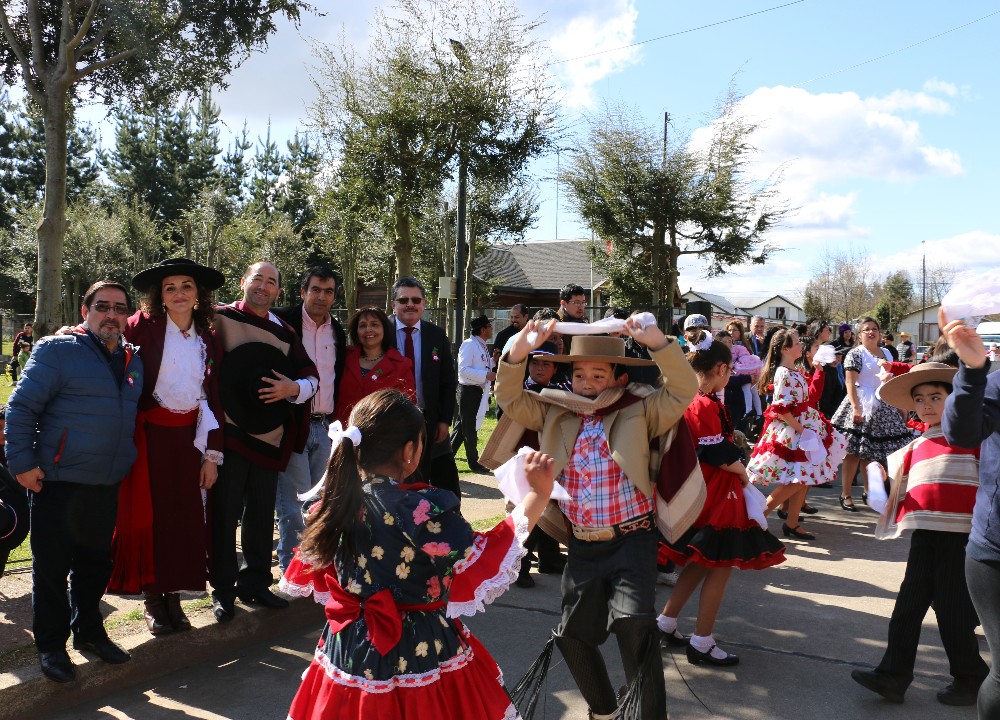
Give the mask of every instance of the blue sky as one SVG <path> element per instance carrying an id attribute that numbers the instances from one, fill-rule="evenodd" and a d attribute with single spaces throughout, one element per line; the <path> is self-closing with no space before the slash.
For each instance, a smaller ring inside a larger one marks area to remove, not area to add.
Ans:
<path id="1" fill-rule="evenodd" d="M 924 253 L 929 267 L 942 264 L 958 268 L 1000 266 L 1000 221 L 996 212 L 997 127 L 1000 8 L 995 1 L 976 0 L 948 3 L 917 1 L 730 0 L 696 3 L 667 0 L 516 0 L 525 17 L 546 19 L 538 35 L 549 47 L 553 79 L 558 83 L 564 123 L 583 129 L 581 118 L 608 102 L 629 104 L 654 127 L 660 126 L 664 110 L 671 112 L 674 133 L 696 137 L 734 77 L 744 112 L 763 124 L 756 138 L 759 170 L 764 174 L 785 163 L 783 192 L 798 211 L 771 239 L 782 249 L 765 268 L 735 268 L 723 278 L 705 279 L 698 261 L 682 266 L 681 287 L 745 296 L 801 291 L 824 251 L 853 247 L 868 253 L 877 274 L 903 268 L 918 273 Z M 229 89 L 216 95 L 226 121 L 236 131 L 247 121 L 251 136 L 263 135 L 269 118 L 279 140 L 306 125 L 306 104 L 316 96 L 307 71 L 311 52 L 305 37 L 334 42 L 342 30 L 361 51 L 366 47 L 373 11 L 389 3 L 363 0 L 346 3 L 317 0 L 326 17 L 308 17 L 299 31 L 284 25 L 265 54 L 251 58 L 233 75 Z M 545 240 L 563 238 L 591 236 L 561 198 L 557 221 L 553 156 L 534 164 L 542 202 L 540 218 L 528 239 Z M 757 15 L 659 40 L 652 39 L 752 13 Z M 579 55 L 603 50 L 610 51 L 584 58 Z"/>

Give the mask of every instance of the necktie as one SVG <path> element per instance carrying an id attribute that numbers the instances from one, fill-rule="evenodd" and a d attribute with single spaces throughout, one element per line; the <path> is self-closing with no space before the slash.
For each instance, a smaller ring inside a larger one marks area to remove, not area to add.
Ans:
<path id="1" fill-rule="evenodd" d="M 415 353 L 412 335 L 415 329 L 414 327 L 404 327 L 403 329 L 406 334 L 404 349 L 404 353 L 405 357 L 411 360 L 415 365 Z"/>

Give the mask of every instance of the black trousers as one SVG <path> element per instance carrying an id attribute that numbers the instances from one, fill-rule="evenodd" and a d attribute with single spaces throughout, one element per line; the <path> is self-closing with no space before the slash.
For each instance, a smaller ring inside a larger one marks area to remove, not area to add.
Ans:
<path id="1" fill-rule="evenodd" d="M 965 580 L 965 548 L 968 534 L 918 529 L 913 532 L 905 573 L 890 620 L 887 648 L 877 669 L 908 685 L 912 680 L 922 622 L 929 608 L 934 607 L 943 644 L 949 660 L 950 674 L 957 679 L 982 680 L 990 670 L 980 655 L 974 628 L 980 623 Z"/>
<path id="2" fill-rule="evenodd" d="M 568 548 L 568 561 L 562 577 L 562 619 L 556 634 L 556 641 L 583 696 L 592 711 L 603 714 L 610 713 L 617 704 L 607 671 L 597 647 L 603 643 L 611 631 L 616 634 L 626 676 L 631 685 L 640 673 L 647 675 L 642 702 L 642 720 L 659 720 L 667 715 L 663 669 L 656 632 L 655 590 L 658 535 L 654 529 L 637 531 L 606 542 L 584 542 L 570 536 Z M 648 644 L 653 650 L 645 663 L 639 659 Z"/>
<path id="3" fill-rule="evenodd" d="M 111 544 L 116 520 L 119 485 L 87 485 L 67 482 L 43 480 L 42 491 L 31 494 L 30 505 L 33 594 L 32 598 L 34 639 L 38 652 L 51 652 L 65 647 L 71 631 L 82 640 L 93 641 L 106 635 L 99 605 L 110 578 L 112 569 Z"/>
<path id="4" fill-rule="evenodd" d="M 250 591 L 259 591 L 269 588 L 273 581 L 271 570 L 277 476 L 277 471 L 263 468 L 235 452 L 226 454 L 225 462 L 219 469 L 218 481 L 212 486 L 212 558 L 210 577 L 214 595 L 224 600 L 233 600 L 237 586 Z M 236 530 L 240 522 L 243 563 L 239 566 L 236 551 Z"/>
<path id="5" fill-rule="evenodd" d="M 481 387 L 470 385 L 459 385 L 458 399 L 459 415 L 450 435 L 451 448 L 454 454 L 464 442 L 467 458 L 470 465 L 478 464 L 479 460 L 478 445 L 478 434 L 476 428 L 476 420 L 484 391 Z"/>
<path id="6" fill-rule="evenodd" d="M 997 653 L 1000 653 L 1000 603 L 996 602 L 1000 594 L 1000 563 L 983 562 L 966 557 L 965 570 L 969 591 L 979 616 L 993 659 L 993 666 L 988 676 L 980 688 L 978 699 L 978 716 L 980 720 L 1000 720 L 1000 668 L 997 663 Z"/>

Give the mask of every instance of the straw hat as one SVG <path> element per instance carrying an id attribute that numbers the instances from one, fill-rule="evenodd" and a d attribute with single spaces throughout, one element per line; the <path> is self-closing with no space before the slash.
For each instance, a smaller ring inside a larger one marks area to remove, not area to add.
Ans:
<path id="1" fill-rule="evenodd" d="M 914 403 L 911 396 L 913 388 L 924 383 L 953 383 L 957 368 L 939 362 L 927 362 L 913 367 L 909 372 L 895 377 L 884 384 L 878 389 L 877 394 L 881 400 L 888 404 L 906 411 L 914 411 Z"/>
<path id="2" fill-rule="evenodd" d="M 625 342 L 620 338 L 605 336 L 578 335 L 573 337 L 570 353 L 566 355 L 553 355 L 546 359 L 555 362 L 605 362 L 618 365 L 645 366 L 655 365 L 654 361 L 630 357 L 625 354 Z"/>

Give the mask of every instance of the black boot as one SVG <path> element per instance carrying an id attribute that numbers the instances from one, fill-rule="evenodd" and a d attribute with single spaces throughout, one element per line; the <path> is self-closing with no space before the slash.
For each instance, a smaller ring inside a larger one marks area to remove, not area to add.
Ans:
<path id="1" fill-rule="evenodd" d="M 165 596 L 167 614 L 170 624 L 175 631 L 183 631 L 191 629 L 191 623 L 183 611 L 180 602 L 180 593 L 167 593 Z"/>
<path id="2" fill-rule="evenodd" d="M 174 630 L 167 613 L 167 609 L 165 596 L 145 593 L 144 596 L 144 611 L 143 616 L 146 622 L 148 630 L 152 635 L 157 636 L 169 633 Z"/>
<path id="3" fill-rule="evenodd" d="M 623 720 L 641 720 L 666 718 L 667 711 L 662 659 L 658 639 L 658 631 L 654 618 L 641 616 L 617 618 L 614 622 L 612 628 L 617 640 L 628 684 L 627 690 L 622 700 L 619 717 Z"/>
<path id="4" fill-rule="evenodd" d="M 563 635 L 555 635 L 555 641 L 578 688 L 593 713 L 604 715 L 614 713 L 618 706 L 616 693 L 610 680 L 604 660 L 598 648 L 577 639 Z"/>

